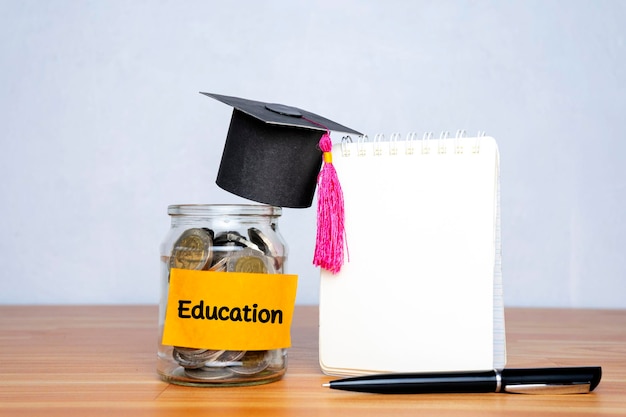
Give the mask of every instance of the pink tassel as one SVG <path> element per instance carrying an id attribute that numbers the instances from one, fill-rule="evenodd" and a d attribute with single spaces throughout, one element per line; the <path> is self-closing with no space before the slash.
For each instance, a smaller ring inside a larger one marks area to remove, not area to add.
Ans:
<path id="1" fill-rule="evenodd" d="M 343 194 L 335 168 L 332 163 L 332 142 L 328 131 L 322 137 L 319 143 L 319 147 L 323 152 L 324 163 L 317 179 L 318 193 L 317 228 L 316 244 L 313 264 L 329 271 L 335 274 L 339 272 L 344 262 L 344 244 L 347 250 L 347 247 L 344 224 L 344 205 Z"/>

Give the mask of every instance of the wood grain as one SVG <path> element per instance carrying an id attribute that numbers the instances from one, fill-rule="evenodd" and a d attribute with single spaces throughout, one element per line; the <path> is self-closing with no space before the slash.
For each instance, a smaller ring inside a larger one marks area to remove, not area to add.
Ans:
<path id="1" fill-rule="evenodd" d="M 156 374 L 157 310 L 155 306 L 0 306 L 0 416 L 104 416 L 117 415 L 148 416 L 279 416 L 424 415 L 447 416 L 581 416 L 626 415 L 626 310 L 510 309 L 506 310 L 508 367 L 601 365 L 604 372 L 601 384 L 593 394 L 560 396 L 532 396 L 505 394 L 413 395 L 380 395 L 343 392 L 322 388 L 321 384 L 334 378 L 321 374 L 317 356 L 317 307 L 297 306 L 292 333 L 293 346 L 289 351 L 288 374 L 280 381 L 262 386 L 233 388 L 195 388 L 170 385 L 161 381 Z"/>

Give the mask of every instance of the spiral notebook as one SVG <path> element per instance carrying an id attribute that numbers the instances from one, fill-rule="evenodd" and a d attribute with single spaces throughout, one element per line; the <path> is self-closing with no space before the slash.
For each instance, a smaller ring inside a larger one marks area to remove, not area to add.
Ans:
<path id="1" fill-rule="evenodd" d="M 380 134 L 370 141 L 367 137 L 345 138 L 333 147 L 333 161 L 344 192 L 348 254 L 346 262 L 337 275 L 322 270 L 320 294 L 319 360 L 323 372 L 330 375 L 354 375 L 387 372 L 423 372 L 503 368 L 506 360 L 501 268 L 499 188 L 499 154 L 496 139 L 482 135 L 470 138 L 459 131 L 455 137 L 425 135 L 421 137 L 393 135 L 386 140 Z"/>

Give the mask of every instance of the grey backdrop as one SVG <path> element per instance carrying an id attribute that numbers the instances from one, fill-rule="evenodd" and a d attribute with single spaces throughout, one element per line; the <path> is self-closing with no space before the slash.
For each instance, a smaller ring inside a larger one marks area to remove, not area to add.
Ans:
<path id="1" fill-rule="evenodd" d="M 498 139 L 501 154 L 504 300 L 507 306 L 595 307 L 626 308 L 626 224 L 624 217 L 626 182 L 626 122 L 626 1 L 358 1 L 324 0 L 303 2 L 287 1 L 14 1 L 0 0 L 0 226 L 1 304 L 156 303 L 158 299 L 159 243 L 169 227 L 168 204 L 246 202 L 216 187 L 215 178 L 231 110 L 197 93 L 207 91 L 293 105 L 313 111 L 370 134 L 465 129 L 472 134 L 482 129 Z M 291 250 L 289 272 L 300 275 L 297 302 L 305 305 L 318 303 L 318 270 L 311 265 L 315 233 L 315 209 L 285 209 L 280 225 Z M 385 257 L 387 242 L 373 242 Z"/>

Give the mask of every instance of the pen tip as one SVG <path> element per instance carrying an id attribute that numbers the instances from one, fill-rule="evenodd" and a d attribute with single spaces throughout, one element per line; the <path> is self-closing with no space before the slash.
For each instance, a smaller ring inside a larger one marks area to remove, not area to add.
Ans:
<path id="1" fill-rule="evenodd" d="M 325 383 L 321 385 L 323 386 L 321 387 L 330 387 L 330 383 Z"/>

